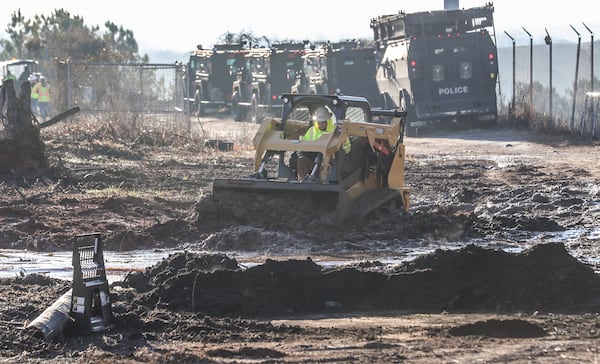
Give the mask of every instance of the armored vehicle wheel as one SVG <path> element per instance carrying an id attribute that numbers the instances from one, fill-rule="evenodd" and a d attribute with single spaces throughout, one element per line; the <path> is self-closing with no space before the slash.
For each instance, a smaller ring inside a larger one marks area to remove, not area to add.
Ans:
<path id="1" fill-rule="evenodd" d="M 406 135 L 410 137 L 416 137 L 418 133 L 418 128 L 407 125 L 406 128 Z"/>
<path id="2" fill-rule="evenodd" d="M 251 101 L 250 109 L 248 113 L 248 121 L 252 122 L 253 123 L 257 123 L 258 121 L 258 102 L 257 95 L 253 93 Z"/>
<path id="3" fill-rule="evenodd" d="M 233 117 L 235 121 L 243 121 L 244 114 L 242 109 L 239 104 L 239 103 L 241 99 L 240 95 L 238 91 L 235 91 L 232 96 L 232 100 L 231 107 L 232 117 Z"/>
<path id="4" fill-rule="evenodd" d="M 195 94 L 195 98 L 194 96 L 195 102 L 197 115 L 198 117 L 205 116 L 205 111 L 204 107 L 201 102 L 202 96 L 202 90 L 201 88 L 197 88 Z"/>

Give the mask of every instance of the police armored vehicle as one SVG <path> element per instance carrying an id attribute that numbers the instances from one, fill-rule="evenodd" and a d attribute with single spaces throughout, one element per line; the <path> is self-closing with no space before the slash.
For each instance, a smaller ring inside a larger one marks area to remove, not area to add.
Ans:
<path id="1" fill-rule="evenodd" d="M 491 3 L 482 7 L 420 12 L 408 14 L 401 12 L 397 14 L 380 16 L 371 20 L 379 63 L 376 75 L 377 85 L 382 96 L 385 109 L 399 107 L 408 111 L 406 130 L 409 137 L 429 128 L 446 126 L 457 127 L 483 126 L 496 122 L 497 116 L 496 88 L 498 77 L 497 50 L 490 28 L 493 30 L 493 7 Z"/>

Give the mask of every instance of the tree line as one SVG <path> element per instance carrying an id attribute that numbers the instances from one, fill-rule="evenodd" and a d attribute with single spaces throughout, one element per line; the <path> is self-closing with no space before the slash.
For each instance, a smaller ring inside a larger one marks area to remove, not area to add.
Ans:
<path id="1" fill-rule="evenodd" d="M 42 67 L 50 60 L 60 60 L 71 59 L 80 61 L 101 62 L 137 62 L 146 63 L 150 61 L 148 55 L 141 55 L 133 31 L 107 20 L 102 27 L 86 25 L 83 18 L 62 8 L 54 10 L 50 15 L 36 15 L 32 18 L 25 18 L 20 9 L 13 12 L 5 30 L 8 35 L 8 39 L 0 39 L 0 60 L 19 59 L 34 59 L 40 62 Z M 243 30 L 237 33 L 227 32 L 219 37 L 218 42 L 227 43 L 238 43 L 257 44 L 261 42 L 271 43 L 266 37 L 254 35 L 251 31 Z M 192 50 L 195 45 L 189 45 Z"/>
<path id="2" fill-rule="evenodd" d="M 42 62 L 54 59 L 74 59 L 86 61 L 123 62 L 142 62 L 147 60 L 147 56 L 140 56 L 137 42 L 132 31 L 107 20 L 103 27 L 86 25 L 83 18 L 78 15 L 74 15 L 62 8 L 53 11 L 49 16 L 43 15 L 36 15 L 32 18 L 25 18 L 19 9 L 11 14 L 10 21 L 5 29 L 9 39 L 0 39 L 1 52 L 0 59 L 23 58 L 31 58 Z"/>

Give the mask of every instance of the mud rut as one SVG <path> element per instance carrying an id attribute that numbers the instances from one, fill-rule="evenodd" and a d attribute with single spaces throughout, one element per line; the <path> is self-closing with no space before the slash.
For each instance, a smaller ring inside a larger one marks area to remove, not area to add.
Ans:
<path id="1" fill-rule="evenodd" d="M 110 185 L 112 177 L 126 184 L 145 179 L 149 185 L 160 170 L 184 169 L 204 193 L 194 202 L 178 202 L 170 195 L 168 204 L 158 198 L 111 198 L 85 201 L 101 205 L 99 219 L 129 211 L 133 219 L 155 209 L 164 209 L 157 222 L 134 230 L 113 225 L 107 248 L 123 247 L 123 237 L 155 247 L 164 242 L 186 248 L 189 252 L 175 254 L 140 273 L 130 273 L 124 281 L 113 284 L 115 326 L 106 336 L 72 337 L 68 329 L 57 341 L 50 343 L 36 341 L 17 324 L 32 319 L 69 287 L 68 283 L 39 276 L 27 276 L 0 280 L 4 293 L 0 318 L 3 328 L 0 338 L 2 356 L 14 356 L 27 350 L 26 358 L 54 358 L 62 352 L 75 357 L 91 344 L 115 355 L 128 355 L 151 339 L 215 341 L 236 337 L 251 341 L 307 334 L 306 328 L 271 325 L 260 318 L 284 315 L 395 311 L 422 312 L 484 312 L 505 313 L 531 311 L 583 314 L 600 311 L 600 277 L 597 273 L 600 254 L 592 236 L 587 234 L 565 243 L 531 243 L 535 237 L 575 229 L 592 231 L 598 222 L 600 193 L 597 175 L 580 167 L 552 168 L 526 160 L 499 161 L 498 155 L 444 158 L 413 154 L 407 165 L 407 183 L 413 187 L 412 206 L 408 214 L 389 205 L 350 225 L 327 220 L 327 207 L 288 196 L 283 202 L 262 196 L 232 193 L 225 197 L 209 195 L 209 181 L 216 176 L 237 177 L 249 171 L 250 158 L 230 159 L 220 152 L 194 163 L 161 158 L 145 172 L 129 166 L 133 172 L 105 169 L 102 178 L 93 178 L 95 172 L 73 173 L 56 188 L 70 190 L 90 179 L 95 185 Z M 547 331 L 542 327 L 523 320 L 489 321 L 454 328 L 448 334 L 459 336 L 477 332 L 500 337 L 542 337 Z M 392 266 L 379 262 L 376 256 L 388 254 L 402 244 L 440 248 L 411 262 Z M 327 269 L 311 261 L 310 255 L 335 254 L 373 257 L 356 264 Z M 256 251 L 276 257 L 256 266 L 244 267 L 226 252 Z M 20 234 L 38 234 L 38 244 L 52 238 L 35 228 L 26 227 L 21 231 L 10 231 L 15 240 L 24 239 Z M 118 146 L 106 149 L 106 154 L 115 153 L 129 163 L 142 158 L 138 151 L 123 156 Z M 254 352 L 249 348 L 246 357 L 277 357 L 284 354 L 276 351 Z M 39 194 L 28 203 L 52 204 L 52 197 Z M 15 199 L 4 203 L 3 211 L 24 209 Z M 517 247 L 523 252 L 508 253 L 500 248 Z M 214 352 L 214 356 L 235 356 L 241 353 Z M 215 254 L 192 253 L 197 249 Z M 285 256 L 306 257 L 286 260 Z"/>

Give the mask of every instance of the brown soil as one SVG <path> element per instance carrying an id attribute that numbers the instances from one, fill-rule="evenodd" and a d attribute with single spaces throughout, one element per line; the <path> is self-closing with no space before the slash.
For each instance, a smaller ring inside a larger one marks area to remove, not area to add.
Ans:
<path id="1" fill-rule="evenodd" d="M 218 139 L 222 130 L 238 130 L 233 152 L 204 147 L 196 138 L 145 133 L 130 143 L 111 136 L 105 131 L 85 129 L 66 123 L 42 130 L 50 168 L 29 176 L 17 176 L 5 171 L 0 188 L 0 247 L 44 251 L 69 250 L 79 233 L 102 232 L 107 251 L 146 248 L 177 248 L 186 250 L 110 285 L 114 319 L 109 330 L 94 334 L 77 332 L 69 325 L 48 343 L 24 327 L 70 288 L 70 282 L 34 275 L 0 279 L 0 363 L 83 363 L 144 362 L 148 363 L 415 362 L 526 362 L 565 363 L 600 362 L 600 251 L 598 239 L 600 161 L 596 141 L 580 142 L 515 130 L 481 130 L 407 139 L 407 182 L 412 188 L 412 204 L 408 214 L 388 205 L 349 225 L 325 218 L 315 212 L 324 209 L 287 196 L 283 205 L 279 199 L 241 193 L 213 196 L 210 191 L 213 178 L 236 178 L 250 173 L 252 161 L 251 140 L 255 126 L 226 120 L 202 119 L 203 131 Z M 401 264 L 385 264 L 379 259 L 413 247 L 415 251 L 430 248 L 431 252 Z M 356 262 L 328 267 L 315 263 L 314 257 L 356 258 Z M 231 255 L 245 252 L 264 257 L 259 264 L 248 266 Z"/>

